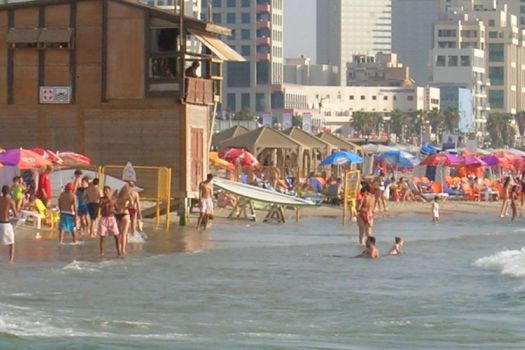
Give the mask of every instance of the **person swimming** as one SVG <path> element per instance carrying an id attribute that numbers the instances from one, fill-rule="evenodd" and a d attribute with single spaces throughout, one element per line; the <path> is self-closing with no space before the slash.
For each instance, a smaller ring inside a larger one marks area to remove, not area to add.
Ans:
<path id="1" fill-rule="evenodd" d="M 380 256 L 379 250 L 376 246 L 376 240 L 374 236 L 371 236 L 367 238 L 366 243 L 366 249 L 359 255 L 355 257 L 359 258 L 378 259 Z"/>
<path id="2" fill-rule="evenodd" d="M 402 251 L 401 250 L 404 244 L 404 240 L 400 237 L 395 237 L 395 243 L 388 253 L 388 255 L 398 255 L 402 253 Z"/>

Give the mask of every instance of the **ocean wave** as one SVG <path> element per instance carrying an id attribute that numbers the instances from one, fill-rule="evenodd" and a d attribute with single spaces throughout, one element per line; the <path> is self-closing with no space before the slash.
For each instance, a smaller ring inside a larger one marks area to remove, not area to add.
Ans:
<path id="1" fill-rule="evenodd" d="M 474 262 L 474 266 L 486 269 L 500 270 L 501 274 L 509 277 L 518 278 L 525 277 L 525 248 L 522 247 L 520 250 L 507 250 L 501 251 L 493 255 L 481 258 Z"/>
<path id="2" fill-rule="evenodd" d="M 147 240 L 148 236 L 146 233 L 142 232 L 141 233 L 137 232 L 136 233 L 128 235 L 128 243 L 140 243 L 138 244 L 146 243 L 146 238 Z"/>
<path id="3" fill-rule="evenodd" d="M 65 266 L 61 269 L 61 271 L 66 272 L 83 272 L 94 273 L 101 272 L 101 263 L 94 263 L 74 260 L 74 261 Z"/>

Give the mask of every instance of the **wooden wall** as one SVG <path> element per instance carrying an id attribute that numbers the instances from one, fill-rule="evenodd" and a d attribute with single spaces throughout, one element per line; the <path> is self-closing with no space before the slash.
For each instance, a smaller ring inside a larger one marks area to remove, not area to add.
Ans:
<path id="1" fill-rule="evenodd" d="M 38 49 L 34 48 L 13 50 L 13 103 L 20 105 L 29 105 L 38 103 Z M 14 26 L 18 28 L 33 28 L 38 27 L 38 23 L 39 11 L 37 7 L 22 8 L 14 11 Z"/>
<path id="2" fill-rule="evenodd" d="M 0 14 L 0 105 L 6 104 L 7 102 L 7 47 L 8 18 L 7 11 L 1 11 Z"/>

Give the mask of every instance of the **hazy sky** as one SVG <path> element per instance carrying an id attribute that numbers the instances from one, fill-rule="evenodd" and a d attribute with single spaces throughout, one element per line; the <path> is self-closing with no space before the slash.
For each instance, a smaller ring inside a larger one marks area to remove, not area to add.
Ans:
<path id="1" fill-rule="evenodd" d="M 284 58 L 294 57 L 298 57 L 303 54 L 310 57 L 315 63 L 316 29 L 316 20 L 315 16 L 316 0 L 284 0 Z"/>

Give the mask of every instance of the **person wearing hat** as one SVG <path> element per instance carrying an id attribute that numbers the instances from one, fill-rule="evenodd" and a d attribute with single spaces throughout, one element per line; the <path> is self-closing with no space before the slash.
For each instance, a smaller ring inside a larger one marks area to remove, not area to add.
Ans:
<path id="1" fill-rule="evenodd" d="M 64 232 L 70 233 L 72 235 L 72 239 L 73 243 L 76 243 L 75 228 L 75 196 L 73 193 L 75 186 L 72 182 L 65 185 L 64 191 L 60 195 L 58 199 L 58 204 L 60 212 L 59 233 L 59 243 L 62 244 L 63 242 Z"/>

